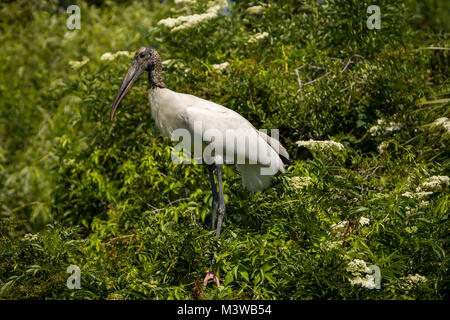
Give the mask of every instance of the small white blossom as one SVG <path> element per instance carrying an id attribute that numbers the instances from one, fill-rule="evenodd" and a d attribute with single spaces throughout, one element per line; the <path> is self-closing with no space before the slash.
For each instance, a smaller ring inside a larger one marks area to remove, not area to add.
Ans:
<path id="1" fill-rule="evenodd" d="M 367 265 L 365 261 L 360 259 L 355 259 L 349 263 L 346 269 L 349 272 L 355 277 L 348 279 L 352 285 L 360 285 L 366 288 L 371 289 L 376 288 L 375 276 L 370 274 L 362 276 L 363 273 L 370 273 L 371 269 Z"/>
<path id="2" fill-rule="evenodd" d="M 387 148 L 388 147 L 388 143 L 386 142 L 382 142 L 377 148 L 379 152 L 379 153 L 383 153 Z"/>
<path id="3" fill-rule="evenodd" d="M 359 276 L 353 279 L 348 279 L 353 286 L 356 285 L 360 285 L 368 289 L 375 289 L 376 287 L 375 277 L 372 275 L 366 275 L 365 277 L 361 277 Z"/>
<path id="4" fill-rule="evenodd" d="M 104 53 L 101 57 L 100 59 L 103 60 L 114 60 L 114 55 L 108 52 L 106 53 Z"/>
<path id="5" fill-rule="evenodd" d="M 349 272 L 355 275 L 362 273 L 366 273 L 371 271 L 370 270 L 367 266 L 366 262 L 363 260 L 359 259 L 355 259 L 350 262 L 349 263 L 346 269 Z"/>
<path id="6" fill-rule="evenodd" d="M 409 215 L 413 213 L 415 213 L 420 209 L 426 209 L 429 207 L 430 203 L 430 201 L 422 200 L 420 199 L 423 198 L 425 193 L 424 192 L 418 193 L 412 193 L 408 192 L 408 196 L 409 198 L 413 198 L 420 201 L 417 205 L 412 208 L 408 206 L 405 206 L 405 213 Z M 426 194 L 426 195 L 431 194 L 433 193 L 431 192 L 427 193 Z M 402 195 L 405 196 L 405 194 Z"/>
<path id="7" fill-rule="evenodd" d="M 370 219 L 362 216 L 359 221 L 360 226 L 362 226 L 370 224 Z"/>
<path id="8" fill-rule="evenodd" d="M 416 188 L 416 192 L 427 191 L 439 192 L 440 191 L 446 186 L 448 186 L 450 182 L 450 178 L 447 176 L 433 176 L 429 178 L 418 187 Z"/>
<path id="9" fill-rule="evenodd" d="M 171 33 L 179 30 L 192 28 L 201 23 L 218 17 L 221 10 L 228 6 L 227 0 L 219 0 L 211 3 L 211 5 L 204 14 L 196 14 L 185 16 L 180 16 L 176 18 L 171 18 L 163 19 L 158 22 L 158 25 L 163 25 L 171 29 Z"/>
<path id="10" fill-rule="evenodd" d="M 196 4 L 197 0 L 175 0 L 174 3 L 177 4 L 184 4 L 191 5 Z"/>
<path id="11" fill-rule="evenodd" d="M 250 37 L 248 41 L 250 43 L 254 43 L 265 38 L 269 36 L 269 33 L 265 32 L 261 33 L 255 34 Z"/>
<path id="12" fill-rule="evenodd" d="M 286 178 L 291 186 L 296 189 L 303 189 L 308 186 L 312 184 L 312 182 L 311 177 L 307 176 L 303 177 L 296 176 L 292 177 L 286 177 Z"/>
<path id="13" fill-rule="evenodd" d="M 426 277 L 420 275 L 416 273 L 417 274 L 413 275 L 411 274 L 406 277 L 406 280 L 409 281 L 414 282 L 412 283 L 425 282 L 427 280 Z"/>
<path id="14" fill-rule="evenodd" d="M 404 212 L 408 215 L 409 215 L 416 210 L 412 210 L 409 206 L 406 206 L 405 209 L 406 211 Z"/>
<path id="15" fill-rule="evenodd" d="M 377 121 L 377 125 L 372 126 L 369 130 L 369 132 L 371 136 L 375 136 L 379 135 L 383 133 L 392 133 L 392 132 L 400 130 L 403 125 L 403 124 L 392 121 L 387 122 L 385 119 L 378 119 Z"/>
<path id="16" fill-rule="evenodd" d="M 431 195 L 434 193 L 432 192 L 415 192 L 417 193 L 410 192 L 406 192 L 401 195 L 408 198 L 421 198 L 425 196 Z"/>
<path id="17" fill-rule="evenodd" d="M 388 125 L 385 128 L 385 129 L 387 132 L 391 132 L 400 130 L 403 125 L 401 123 L 397 123 L 393 121 L 390 121 Z"/>
<path id="18" fill-rule="evenodd" d="M 432 123 L 431 122 L 431 127 L 442 127 L 446 130 L 449 135 L 450 133 L 450 120 L 446 117 L 442 117 L 437 119 Z"/>
<path id="19" fill-rule="evenodd" d="M 256 5 L 258 6 L 253 6 L 246 9 L 246 12 L 252 14 L 260 14 L 265 11 L 266 8 L 260 5 Z"/>
<path id="20" fill-rule="evenodd" d="M 405 277 L 401 278 L 403 281 L 403 282 L 400 286 L 402 289 L 409 290 L 413 288 L 415 286 L 420 283 L 426 282 L 427 281 L 426 277 L 420 275 L 416 273 L 417 274 L 413 275 L 411 274 Z"/>
<path id="21" fill-rule="evenodd" d="M 134 54 L 127 51 L 119 51 L 115 53 L 115 55 L 116 57 L 121 55 L 124 56 L 132 57 L 133 55 Z"/>
<path id="22" fill-rule="evenodd" d="M 375 136 L 378 135 L 381 130 L 381 127 L 379 125 L 376 125 L 372 126 L 369 130 L 369 134 L 370 132 L 371 136 Z"/>
<path id="23" fill-rule="evenodd" d="M 341 241 L 323 241 L 325 242 L 321 242 L 320 245 L 321 248 L 327 251 L 335 249 L 341 246 L 343 246 L 342 245 Z"/>
<path id="24" fill-rule="evenodd" d="M 333 141 L 329 140 L 321 141 L 317 141 L 310 139 L 312 140 L 306 141 L 298 141 L 295 143 L 299 146 L 303 146 L 313 151 L 321 151 L 327 149 L 331 149 L 336 148 L 340 150 L 344 149 L 344 146 L 340 143 Z"/>
<path id="25" fill-rule="evenodd" d="M 169 59 L 162 61 L 162 65 L 169 65 L 173 61 L 175 60 Z"/>
<path id="26" fill-rule="evenodd" d="M 427 208 L 429 206 L 430 202 L 428 201 L 422 200 L 419 204 L 419 208 Z"/>
<path id="27" fill-rule="evenodd" d="M 334 223 L 331 227 L 334 231 L 338 231 L 346 228 L 348 224 L 348 221 L 342 221 L 342 222 L 335 224 Z"/>
<path id="28" fill-rule="evenodd" d="M 38 234 L 37 234 L 28 233 L 23 236 L 22 241 L 33 241 L 38 240 Z"/>
<path id="29" fill-rule="evenodd" d="M 113 54 L 108 52 L 103 54 L 100 58 L 100 60 L 104 60 L 111 61 L 115 59 L 119 56 L 124 56 L 131 57 L 134 55 L 127 51 L 119 51 Z"/>
<path id="30" fill-rule="evenodd" d="M 214 70 L 222 71 L 226 69 L 229 65 L 228 61 L 223 63 L 219 64 L 213 64 L 212 67 Z"/>
<path id="31" fill-rule="evenodd" d="M 88 63 L 91 60 L 88 58 L 83 59 L 85 60 L 79 61 L 69 61 L 69 65 L 74 69 L 75 69 L 75 70 L 80 68 L 84 65 Z"/>

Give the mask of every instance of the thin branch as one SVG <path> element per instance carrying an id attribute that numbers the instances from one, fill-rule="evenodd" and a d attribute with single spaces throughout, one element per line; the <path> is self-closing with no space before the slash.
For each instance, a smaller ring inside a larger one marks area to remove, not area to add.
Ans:
<path id="1" fill-rule="evenodd" d="M 300 78 L 298 70 L 302 67 L 299 68 L 297 68 L 295 69 L 295 73 L 296 73 L 299 86 L 300 95 L 301 97 L 303 96 L 302 93 L 302 80 Z"/>
<path id="2" fill-rule="evenodd" d="M 329 78 L 333 71 L 329 71 L 325 74 L 315 79 L 305 83 L 304 84 L 300 77 L 299 70 L 300 70 L 306 66 L 307 66 L 307 64 L 305 64 L 295 69 L 294 70 L 297 77 L 298 84 L 301 97 L 303 97 L 303 88 L 316 82 L 326 77 L 328 77 Z M 347 70 L 350 64 L 354 64 L 356 62 L 352 59 L 355 58 L 359 58 L 365 60 L 365 58 L 357 54 L 353 54 L 344 65 L 339 74 L 341 74 Z M 308 65 L 311 69 L 312 68 L 320 70 L 326 70 L 325 68 L 317 66 L 312 65 Z M 349 90 L 346 88 L 341 91 Z M 335 74 L 332 78 L 334 79 L 336 76 Z M 353 87 L 353 83 L 350 87 L 351 88 Z M 336 58 L 331 58 L 334 59 L 338 59 Z"/>
<path id="3" fill-rule="evenodd" d="M 330 71 L 328 72 L 324 75 L 318 78 L 308 82 L 303 85 L 304 86 L 306 86 L 316 82 L 320 80 L 325 77 L 328 77 L 332 72 Z"/>
<path id="4" fill-rule="evenodd" d="M 444 47 L 437 47 L 431 46 L 429 47 L 419 48 L 414 50 L 414 51 L 425 50 L 450 50 L 450 48 Z"/>
<path id="5" fill-rule="evenodd" d="M 353 55 L 352 55 L 343 68 L 340 73 L 341 74 L 346 70 L 351 63 L 353 63 L 352 59 L 353 57 Z"/>
<path id="6" fill-rule="evenodd" d="M 159 212 L 164 210 L 179 202 L 190 199 L 187 197 L 183 198 L 177 199 L 176 200 L 169 202 L 167 206 L 162 208 L 157 208 L 146 203 L 148 205 L 152 207 L 153 208 L 153 212 Z"/>

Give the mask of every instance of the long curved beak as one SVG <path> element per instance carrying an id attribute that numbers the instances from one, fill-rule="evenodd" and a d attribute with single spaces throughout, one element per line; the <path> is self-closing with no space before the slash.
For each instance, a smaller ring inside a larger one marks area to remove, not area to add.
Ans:
<path id="1" fill-rule="evenodd" d="M 145 66 L 134 59 L 126 75 L 122 84 L 112 105 L 110 116 L 111 120 L 113 120 L 115 112 L 119 105 L 122 100 L 132 87 L 141 74 L 145 71 Z"/>

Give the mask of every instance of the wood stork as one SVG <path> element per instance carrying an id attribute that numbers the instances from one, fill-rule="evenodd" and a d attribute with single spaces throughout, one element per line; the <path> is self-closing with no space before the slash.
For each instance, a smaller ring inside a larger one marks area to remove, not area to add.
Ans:
<path id="1" fill-rule="evenodd" d="M 277 172 L 284 172 L 284 164 L 288 162 L 289 156 L 286 150 L 277 140 L 258 130 L 246 119 L 234 111 L 212 102 L 188 94 L 178 93 L 165 87 L 162 75 L 162 64 L 160 56 L 153 47 L 141 47 L 136 53 L 129 69 L 112 105 L 110 116 L 112 121 L 120 103 L 143 72 L 147 71 L 151 87 L 149 94 L 152 115 L 159 130 L 170 137 L 174 131 L 181 128 L 186 130 L 194 137 L 201 137 L 203 151 L 208 143 L 227 136 L 230 132 L 247 139 L 245 148 L 236 144 L 227 144 L 221 149 L 215 150 L 209 161 L 208 169 L 212 192 L 212 203 L 211 230 L 214 230 L 217 210 L 218 214 L 215 236 L 219 238 L 225 210 L 225 205 L 222 180 L 222 165 L 226 157 L 231 155 L 236 162 L 237 169 L 241 173 L 243 186 L 250 191 L 255 192 L 263 190 L 270 186 L 273 174 Z M 212 279 L 219 283 L 214 273 L 208 271 L 205 281 Z M 263 173 L 263 169 L 269 167 L 273 169 L 269 174 Z M 214 174 L 214 167 L 217 171 L 217 189 Z"/>

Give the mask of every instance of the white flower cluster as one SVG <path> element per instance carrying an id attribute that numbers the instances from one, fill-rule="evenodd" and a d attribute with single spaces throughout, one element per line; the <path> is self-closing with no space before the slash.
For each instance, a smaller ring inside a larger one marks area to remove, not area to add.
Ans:
<path id="1" fill-rule="evenodd" d="M 429 207 L 430 202 L 428 201 L 426 201 L 422 200 L 419 204 L 419 208 L 421 208 L 421 209 Z"/>
<path id="2" fill-rule="evenodd" d="M 197 0 L 175 0 L 175 2 L 173 3 L 178 4 L 184 4 L 191 5 L 196 4 Z"/>
<path id="3" fill-rule="evenodd" d="M 222 71 L 226 69 L 229 65 L 228 61 L 223 63 L 219 64 L 213 64 L 212 67 L 214 70 Z"/>
<path id="4" fill-rule="evenodd" d="M 405 207 L 405 213 L 408 215 L 415 213 L 419 210 L 428 208 L 430 204 L 430 201 L 421 200 L 419 204 L 411 208 L 412 207 L 406 206 Z M 411 193 L 407 192 L 409 193 L 408 197 L 413 198 L 419 199 L 422 198 L 424 193 L 417 193 L 419 194 L 413 193 Z M 429 195 L 427 194 L 432 194 L 432 192 L 430 192 L 425 194 Z M 402 195 L 405 196 L 405 194 Z"/>
<path id="5" fill-rule="evenodd" d="M 382 153 L 387 149 L 388 145 L 388 143 L 386 142 L 382 142 L 377 148 L 379 153 L 381 154 Z"/>
<path id="6" fill-rule="evenodd" d="M 391 132 L 400 130 L 403 125 L 403 124 L 391 121 L 390 121 L 388 125 L 385 128 L 385 129 L 387 132 Z"/>
<path id="7" fill-rule="evenodd" d="M 175 61 L 172 59 L 168 59 L 163 61 L 162 60 L 162 65 L 163 65 L 165 66 L 170 64 Z"/>
<path id="8" fill-rule="evenodd" d="M 86 58 L 81 61 L 69 61 L 69 65 L 75 70 L 78 69 L 89 62 L 91 60 L 88 58 Z"/>
<path id="9" fill-rule="evenodd" d="M 328 251 L 335 249 L 341 246 L 342 245 L 341 241 L 324 241 L 320 243 L 320 247 L 325 250 Z"/>
<path id="10" fill-rule="evenodd" d="M 261 33 L 258 33 L 251 36 L 248 41 L 249 43 L 253 43 L 258 42 L 258 41 L 263 39 L 269 36 L 269 33 L 265 32 Z"/>
<path id="11" fill-rule="evenodd" d="M 367 275 L 364 277 L 359 276 L 353 279 L 349 279 L 350 283 L 353 285 L 360 285 L 368 289 L 374 289 L 376 288 L 375 277 L 372 275 Z"/>
<path id="12" fill-rule="evenodd" d="M 303 177 L 297 176 L 293 176 L 295 177 L 286 177 L 286 178 L 291 186 L 295 189 L 303 189 L 308 186 L 312 184 L 312 180 L 311 177 L 307 176 Z"/>
<path id="13" fill-rule="evenodd" d="M 416 273 L 415 275 L 410 274 L 410 275 L 407 276 L 402 278 L 403 282 L 401 286 L 402 288 L 407 290 L 411 289 L 415 286 L 420 283 L 426 282 L 427 281 L 426 277 L 420 275 Z"/>
<path id="14" fill-rule="evenodd" d="M 34 234 L 29 233 L 25 234 L 21 241 L 34 241 L 38 239 L 38 234 Z"/>
<path id="15" fill-rule="evenodd" d="M 431 127 L 435 128 L 438 127 L 442 127 L 446 130 L 449 135 L 450 133 L 450 120 L 446 117 L 442 117 L 437 119 L 432 123 L 431 122 Z"/>
<path id="16" fill-rule="evenodd" d="M 426 208 L 430 205 L 430 201 L 426 201 L 422 200 L 421 202 L 420 200 L 419 207 L 419 208 L 424 209 L 422 208 Z"/>
<path id="17" fill-rule="evenodd" d="M 421 198 L 426 196 L 431 195 L 434 193 L 432 192 L 419 192 L 413 193 L 415 192 L 408 192 L 410 191 L 403 193 L 402 196 L 409 198 Z"/>
<path id="18" fill-rule="evenodd" d="M 303 146 L 307 148 L 312 151 L 321 151 L 329 149 L 336 149 L 343 150 L 344 146 L 340 143 L 333 141 L 329 140 L 321 141 L 316 141 L 312 139 L 308 141 L 304 141 L 300 140 L 295 143 L 299 146 Z"/>
<path id="19" fill-rule="evenodd" d="M 426 277 L 420 275 L 416 273 L 415 275 L 409 274 L 405 279 L 413 283 L 424 282 L 427 280 Z"/>
<path id="20" fill-rule="evenodd" d="M 376 126 L 372 126 L 369 130 L 369 134 L 370 132 L 371 136 L 375 136 L 379 134 L 381 131 L 381 126 L 379 125 L 374 125 Z"/>
<path id="21" fill-rule="evenodd" d="M 335 231 L 339 231 L 346 228 L 348 224 L 348 221 L 344 220 L 346 221 L 339 222 L 341 223 L 334 224 L 330 227 Z"/>
<path id="22" fill-rule="evenodd" d="M 358 275 L 361 273 L 365 273 L 370 272 L 370 270 L 367 266 L 366 262 L 363 260 L 359 259 L 355 259 L 350 262 L 349 263 L 346 269 L 346 270 L 354 275 Z"/>
<path id="23" fill-rule="evenodd" d="M 392 121 L 387 122 L 385 119 L 378 119 L 377 121 L 377 125 L 372 126 L 369 130 L 369 132 L 371 136 L 375 136 L 379 135 L 383 133 L 389 133 L 400 130 L 403 125 L 403 124 Z"/>
<path id="24" fill-rule="evenodd" d="M 416 188 L 416 192 L 428 191 L 437 192 L 441 191 L 444 187 L 449 185 L 450 183 L 450 178 L 447 176 L 432 176 L 424 182 L 418 187 Z"/>
<path id="25" fill-rule="evenodd" d="M 352 285 L 360 285 L 365 288 L 372 289 L 376 288 L 375 277 L 369 274 L 364 276 L 360 275 L 363 273 L 369 273 L 370 271 L 365 261 L 360 259 L 355 259 L 349 263 L 346 270 L 351 273 L 355 277 L 352 279 L 350 278 L 348 279 Z"/>
<path id="26" fill-rule="evenodd" d="M 246 11 L 247 13 L 252 14 L 260 14 L 265 11 L 266 8 L 260 5 L 256 5 L 258 6 L 252 6 L 247 8 Z"/>
<path id="27" fill-rule="evenodd" d="M 180 16 L 176 18 L 169 18 L 163 19 L 158 22 L 158 25 L 163 25 L 171 29 L 171 33 L 179 30 L 192 28 L 199 24 L 199 23 L 207 21 L 216 18 L 219 14 L 221 10 L 228 6 L 227 0 L 218 0 L 213 2 L 212 2 L 210 6 L 205 13 L 201 14 L 196 14 L 185 16 Z"/>
<path id="28" fill-rule="evenodd" d="M 108 52 L 107 52 L 103 54 L 100 58 L 102 60 L 106 60 L 111 61 L 117 58 L 117 57 L 122 55 L 123 56 L 132 57 L 133 55 L 133 54 L 127 51 L 119 51 L 113 54 Z"/>
<path id="29" fill-rule="evenodd" d="M 360 226 L 362 226 L 370 224 L 370 219 L 362 216 L 361 217 L 359 221 Z"/>

